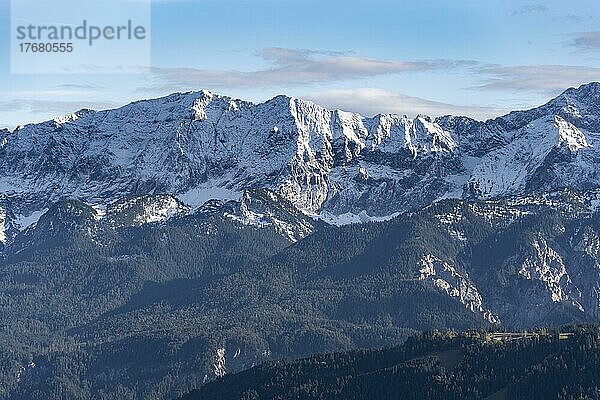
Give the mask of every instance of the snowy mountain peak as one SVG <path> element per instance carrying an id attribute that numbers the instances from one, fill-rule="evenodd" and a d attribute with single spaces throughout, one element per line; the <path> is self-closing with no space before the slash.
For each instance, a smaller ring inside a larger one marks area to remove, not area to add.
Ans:
<path id="1" fill-rule="evenodd" d="M 592 82 L 590 83 L 581 85 L 577 88 L 569 88 L 556 98 L 548 102 L 551 104 L 556 104 L 578 106 L 581 108 L 586 108 L 594 104 L 600 104 L 600 82 Z"/>
<path id="2" fill-rule="evenodd" d="M 94 113 L 96 111 L 89 109 L 82 109 L 73 113 L 62 116 L 63 117 L 58 117 L 52 120 L 53 121 L 58 125 L 60 125 L 77 120 L 77 119 L 81 118 L 90 113 Z"/>
<path id="3" fill-rule="evenodd" d="M 541 106 L 530 110 L 512 112 L 506 116 L 498 118 L 494 121 L 502 125 L 506 130 L 518 129 L 532 121 L 548 115 L 557 115 L 581 129 L 593 132 L 600 132 L 600 83 L 595 82 L 579 86 L 578 88 L 571 88 L 566 90 L 560 95 Z"/>

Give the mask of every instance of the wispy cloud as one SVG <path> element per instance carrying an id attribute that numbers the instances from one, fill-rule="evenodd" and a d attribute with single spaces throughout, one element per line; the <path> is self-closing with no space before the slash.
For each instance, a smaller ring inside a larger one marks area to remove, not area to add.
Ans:
<path id="1" fill-rule="evenodd" d="M 578 86 L 583 83 L 594 81 L 600 81 L 600 68 L 583 66 L 547 65 L 531 65 L 527 66 L 490 66 L 480 69 L 479 73 L 487 77 L 483 84 L 474 87 L 478 89 L 493 90 L 506 90 L 529 91 L 540 93 L 550 93 L 554 94 L 569 87 Z"/>
<path id="2" fill-rule="evenodd" d="M 545 13 L 549 11 L 548 7 L 542 4 L 528 4 L 530 5 L 525 5 L 518 8 L 514 10 L 511 14 L 511 16 L 523 15 L 528 14 L 540 14 Z"/>
<path id="3" fill-rule="evenodd" d="M 331 109 L 341 109 L 359 113 L 363 115 L 371 116 L 380 113 L 391 113 L 412 116 L 423 114 L 432 116 L 451 115 L 465 115 L 476 119 L 483 120 L 505 114 L 507 110 L 489 107 L 462 106 L 433 101 L 375 88 L 360 88 L 358 89 L 348 89 L 332 90 L 313 93 L 303 97 Z"/>
<path id="4" fill-rule="evenodd" d="M 583 22 L 587 20 L 593 20 L 593 16 L 591 15 L 585 15 L 585 16 L 572 13 L 564 15 L 558 15 L 552 18 L 557 21 L 564 21 L 580 23 Z"/>
<path id="5" fill-rule="evenodd" d="M 38 115 L 61 115 L 71 113 L 83 108 L 96 109 L 94 110 L 113 108 L 118 104 L 108 101 L 69 101 L 49 100 L 27 99 L 12 99 L 10 100 L 4 100 L 0 101 L 0 112 L 6 111 L 13 112 L 26 112 Z"/>
<path id="6" fill-rule="evenodd" d="M 596 50 L 600 49 L 600 31 L 591 31 L 589 32 L 583 32 L 575 34 L 573 40 L 568 44 L 581 49 L 592 50 Z"/>
<path id="7" fill-rule="evenodd" d="M 83 84 L 63 83 L 65 84 L 60 84 L 54 85 L 54 88 L 72 90 L 94 90 L 101 89 L 104 87 L 103 86 L 88 84 Z"/>
<path id="8" fill-rule="evenodd" d="M 278 48 L 268 48 L 259 53 L 260 57 L 269 64 L 268 68 L 252 71 L 226 70 L 212 70 L 193 68 L 152 68 L 151 72 L 158 81 L 150 87 L 141 88 L 142 91 L 155 90 L 188 90 L 192 88 L 202 87 L 221 88 L 225 87 L 246 88 L 287 86 L 350 80 L 391 74 L 443 70 L 464 66 L 475 65 L 472 61 L 437 60 L 415 61 L 409 61 L 389 60 L 361 57 L 346 53 Z"/>
<path id="9" fill-rule="evenodd" d="M 51 99 L 60 98 L 65 99 L 79 96 L 83 94 L 93 94 L 93 91 L 80 89 L 75 91 L 73 88 L 61 87 L 57 85 L 49 88 L 36 90 L 32 89 L 14 90 L 4 90 L 0 91 L 0 99 Z"/>

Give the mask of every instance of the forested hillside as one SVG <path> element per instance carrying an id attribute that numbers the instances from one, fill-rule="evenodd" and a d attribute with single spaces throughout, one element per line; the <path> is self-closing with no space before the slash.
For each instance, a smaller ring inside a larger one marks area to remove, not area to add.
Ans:
<path id="1" fill-rule="evenodd" d="M 584 197 L 569 189 L 539 198 L 517 198 L 505 201 L 447 200 L 385 222 L 357 224 L 340 227 L 314 223 L 268 193 L 256 194 L 244 203 L 224 204 L 217 202 L 194 213 L 137 226 L 137 208 L 148 217 L 147 204 L 162 204 L 166 197 L 131 199 L 133 206 L 99 219 L 95 208 L 78 201 L 60 201 L 6 249 L 0 264 L 1 313 L 3 324 L 0 396 L 9 399 L 169 399 L 182 395 L 225 374 L 235 373 L 272 360 L 298 358 L 326 352 L 394 346 L 420 331 L 436 328 L 462 330 L 498 327 L 535 327 L 598 321 L 597 296 L 600 214 L 587 211 Z M 250 224 L 237 209 L 255 212 L 275 210 L 258 224 Z"/>
<path id="2" fill-rule="evenodd" d="M 368 350 L 319 355 L 304 360 L 271 362 L 240 373 L 223 377 L 180 399 L 183 400 L 227 400 L 231 399 L 260 400 L 301 400 L 424 399 L 491 399 L 562 399 L 599 399 L 600 393 L 600 328 L 596 326 L 574 326 L 553 330 L 544 329 L 531 332 L 516 332 L 510 335 L 483 330 L 459 333 L 452 331 L 434 331 L 410 339 L 400 346 L 381 350 Z"/>

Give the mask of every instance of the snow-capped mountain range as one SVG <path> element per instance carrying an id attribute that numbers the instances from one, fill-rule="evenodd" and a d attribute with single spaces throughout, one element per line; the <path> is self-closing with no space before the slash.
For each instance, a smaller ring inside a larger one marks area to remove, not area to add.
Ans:
<path id="1" fill-rule="evenodd" d="M 61 118 L 0 133 L 0 318 L 6 322 L 0 332 L 1 361 L 7 373 L 0 376 L 0 398 L 23 399 L 76 390 L 84 398 L 172 398 L 220 376 L 271 360 L 352 348 L 394 345 L 415 331 L 436 328 L 475 328 L 492 324 L 519 328 L 598 320 L 600 313 L 600 106 L 599 82 L 568 90 L 544 106 L 482 122 L 468 118 L 384 115 L 368 118 L 282 95 L 259 105 L 201 91 L 136 102 L 112 111 L 83 110 Z"/>
<path id="2" fill-rule="evenodd" d="M 383 114 L 370 118 L 338 110 L 331 111 L 311 102 L 281 95 L 259 105 L 205 91 L 173 94 L 159 99 L 138 101 L 117 109 L 103 111 L 81 110 L 70 115 L 42 123 L 18 127 L 13 132 L 3 131 L 0 140 L 1 241 L 5 243 L 33 223 L 55 202 L 64 198 L 79 199 L 102 210 L 132 196 L 171 194 L 182 203 L 170 202 L 147 218 L 149 222 L 186 210 L 191 213 L 210 199 L 239 200 L 247 189 L 268 189 L 293 203 L 301 211 L 333 223 L 366 221 L 420 208 L 443 198 L 487 198 L 511 196 L 570 187 L 586 191 L 600 186 L 600 176 L 596 167 L 600 159 L 600 83 L 592 83 L 565 92 L 545 105 L 483 122 L 464 117 L 417 117 Z"/>

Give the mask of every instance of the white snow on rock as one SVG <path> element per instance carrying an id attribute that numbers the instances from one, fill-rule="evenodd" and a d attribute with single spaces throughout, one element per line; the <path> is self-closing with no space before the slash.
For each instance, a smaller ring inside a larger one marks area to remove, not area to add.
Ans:
<path id="1" fill-rule="evenodd" d="M 540 237 L 532 242 L 533 253 L 526 258 L 521 265 L 518 273 L 527 280 L 537 280 L 543 283 L 547 290 L 553 302 L 558 302 L 570 300 L 583 312 L 583 308 L 580 303 L 581 299 L 581 293 L 571 280 L 561 256 L 549 245 L 545 239 Z"/>
<path id="2" fill-rule="evenodd" d="M 435 216 L 438 220 L 440 224 L 446 228 L 450 236 L 457 240 L 466 241 L 467 239 L 464 233 L 460 230 L 459 225 L 463 219 L 463 215 L 459 209 L 456 209 L 451 212 L 443 214 L 436 214 Z"/>
<path id="3" fill-rule="evenodd" d="M 194 210 L 195 210 L 210 200 L 238 200 L 242 197 L 242 192 L 228 189 L 218 183 L 213 186 L 210 184 L 205 184 L 178 195 L 177 198 L 184 203 L 188 205 Z"/>
<path id="4" fill-rule="evenodd" d="M 49 210 L 45 207 L 44 209 L 32 212 L 32 213 L 26 216 L 22 215 L 17 216 L 15 222 L 19 229 L 22 231 L 36 223 L 44 213 L 45 213 Z"/>
<path id="5" fill-rule="evenodd" d="M 481 197 L 496 197 L 523 193 L 532 176 L 545 161 L 553 149 L 559 149 L 565 146 L 570 152 L 574 153 L 575 161 L 569 173 L 565 171 L 564 180 L 565 186 L 589 172 L 589 165 L 583 155 L 577 153 L 582 150 L 592 148 L 582 131 L 558 116 L 546 116 L 533 121 L 512 134 L 513 138 L 510 143 L 503 147 L 486 155 L 474 169 L 469 180 L 469 185 L 473 187 Z M 576 170 L 581 170 L 582 174 L 577 174 Z"/>
<path id="6" fill-rule="evenodd" d="M 217 377 L 221 377 L 225 376 L 227 372 L 225 362 L 225 352 L 226 352 L 225 348 L 220 348 L 216 350 L 216 352 L 213 365 L 213 371 L 215 376 Z"/>
<path id="7" fill-rule="evenodd" d="M 330 213 L 326 212 L 313 216 L 313 218 L 323 221 L 331 225 L 342 226 L 346 225 L 373 222 L 381 222 L 390 220 L 401 214 L 395 213 L 390 215 L 384 216 L 369 216 L 364 210 L 357 214 L 351 213 L 347 213 L 339 215 L 334 215 Z"/>
<path id="8" fill-rule="evenodd" d="M 295 242 L 309 235 L 314 231 L 314 227 L 310 219 L 305 215 L 300 212 L 292 205 L 278 195 L 268 190 L 263 190 L 259 191 L 245 191 L 242 195 L 234 208 L 224 214 L 228 218 L 244 225 L 250 225 L 260 227 L 273 227 L 276 232 L 292 242 Z"/>
<path id="9" fill-rule="evenodd" d="M 0 208 L 0 242 L 4 244 L 6 244 L 7 239 L 6 228 L 6 222 L 7 224 L 6 218 L 6 214 L 5 210 Z"/>
<path id="10" fill-rule="evenodd" d="M 574 245 L 574 250 L 586 253 L 588 256 L 596 258 L 600 255 L 600 236 L 592 229 L 588 227 L 583 233 L 579 242 Z"/>
<path id="11" fill-rule="evenodd" d="M 555 126 L 558 130 L 559 134 L 559 140 L 557 144 L 559 147 L 566 143 L 570 151 L 575 152 L 579 150 L 587 147 L 591 147 L 586 138 L 583 132 L 577 128 L 573 125 L 569 123 L 559 116 L 555 116 L 554 122 Z"/>
<path id="12" fill-rule="evenodd" d="M 466 272 L 460 272 L 453 266 L 430 254 L 421 258 L 419 262 L 419 279 L 431 281 L 439 289 L 451 297 L 457 298 L 464 306 L 472 312 L 482 314 L 485 319 L 491 323 L 500 323 L 499 317 L 489 310 L 484 308 L 483 303 L 483 299 L 477 288 L 471 280 Z"/>
<path id="13" fill-rule="evenodd" d="M 119 201 L 109 205 L 105 211 L 96 212 L 96 216 L 102 216 L 104 212 L 108 218 L 117 226 L 138 226 L 151 223 L 164 222 L 176 216 L 187 215 L 190 211 L 190 207 L 184 204 L 172 196 L 168 195 L 156 195 L 154 196 L 141 196 Z"/>

